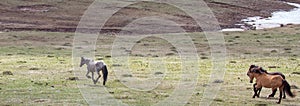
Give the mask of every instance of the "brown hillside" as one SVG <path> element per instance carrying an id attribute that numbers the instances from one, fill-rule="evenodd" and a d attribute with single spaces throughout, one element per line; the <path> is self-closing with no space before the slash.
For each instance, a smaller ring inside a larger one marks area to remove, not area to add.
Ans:
<path id="1" fill-rule="evenodd" d="M 0 3 L 0 30 L 16 30 L 14 31 L 29 30 L 52 31 L 59 32 L 74 32 L 83 14 L 88 7 L 94 0 L 5 0 Z M 282 10 L 289 10 L 295 7 L 293 7 L 283 3 L 282 1 L 274 0 L 205 0 L 207 4 L 211 9 L 214 13 L 218 20 L 222 28 L 237 27 L 233 24 L 240 23 L 241 19 L 251 16 L 259 16 L 268 17 L 272 12 Z M 170 12 L 158 7 L 159 5 L 163 5 L 165 4 L 146 2 L 141 2 L 122 9 L 119 12 L 114 14 L 114 17 L 107 21 L 104 32 L 115 32 L 120 30 L 120 27 L 127 25 L 130 21 L 150 14 L 159 16 L 164 15 L 169 19 L 177 22 L 182 24 L 182 28 L 188 31 L 201 31 L 201 28 L 197 27 L 194 20 L 190 17 L 185 14 L 178 12 Z M 119 7 L 107 6 L 114 9 Z M 294 1 L 292 2 L 299 2 L 300 0 Z"/>

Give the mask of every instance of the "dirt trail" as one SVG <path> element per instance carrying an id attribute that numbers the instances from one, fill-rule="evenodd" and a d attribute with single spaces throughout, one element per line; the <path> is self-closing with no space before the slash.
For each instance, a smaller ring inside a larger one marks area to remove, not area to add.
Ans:
<path id="1" fill-rule="evenodd" d="M 51 2 L 32 0 L 21 1 L 15 0 L 9 0 L 11 1 L 1 2 L 0 5 L 0 31 L 16 31 L 31 30 L 40 31 L 63 32 L 74 32 L 80 19 L 84 12 L 93 1 L 94 0 L 79 1 L 81 0 L 67 1 L 49 1 Z M 293 7 L 283 3 L 282 1 L 270 0 L 205 0 L 207 4 L 212 10 L 217 18 L 222 28 L 239 27 L 234 24 L 240 23 L 240 20 L 252 16 L 261 16 L 266 17 L 270 16 L 272 12 L 282 10 L 289 10 L 293 8 Z M 141 2 L 126 8 L 121 9 L 118 13 L 115 13 L 113 17 L 109 20 L 104 27 L 103 33 L 119 32 L 124 25 L 127 25 L 130 20 L 142 17 L 148 15 L 156 15 L 160 16 L 165 15 L 169 19 L 176 22 L 180 23 L 182 28 L 189 32 L 201 31 L 201 28 L 195 24 L 195 22 L 192 18 L 185 14 L 178 13 L 174 13 L 166 11 L 157 10 L 154 5 L 164 5 L 160 3 Z M 93 29 L 86 29 L 90 32 L 97 31 L 97 28 Z M 300 2 L 300 0 L 297 0 L 293 2 Z"/>

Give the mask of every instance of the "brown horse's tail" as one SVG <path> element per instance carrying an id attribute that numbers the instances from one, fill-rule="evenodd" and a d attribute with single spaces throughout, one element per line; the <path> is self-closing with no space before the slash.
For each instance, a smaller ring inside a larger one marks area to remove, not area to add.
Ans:
<path id="1" fill-rule="evenodd" d="M 293 94 L 291 91 L 291 87 L 287 81 L 285 80 L 283 80 L 284 89 L 287 94 L 291 97 L 292 97 L 292 98 L 296 96 L 294 92 Z"/>
<path id="2" fill-rule="evenodd" d="M 107 80 L 108 75 L 108 71 L 106 65 L 104 65 L 102 70 L 103 78 L 103 85 L 105 85 Z"/>

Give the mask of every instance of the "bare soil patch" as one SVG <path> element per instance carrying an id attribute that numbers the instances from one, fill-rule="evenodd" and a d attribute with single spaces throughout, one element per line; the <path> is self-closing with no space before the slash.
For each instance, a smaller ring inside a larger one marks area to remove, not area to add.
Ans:
<path id="1" fill-rule="evenodd" d="M 33 30 L 38 31 L 65 32 L 75 32 L 79 21 L 85 10 L 89 7 L 93 0 L 84 0 L 86 1 L 79 0 L 67 1 L 55 0 L 51 1 L 25 0 L 21 1 L 15 0 L 11 0 L 9 1 L 0 3 L 0 11 L 2 11 L 0 14 L 0 31 L 8 30 L 15 31 Z M 241 23 L 240 20 L 251 16 L 259 16 L 266 17 L 270 16 L 272 12 L 282 10 L 289 10 L 295 7 L 286 4 L 281 1 L 271 0 L 205 0 L 207 4 L 211 9 L 215 15 L 219 22 L 222 28 L 240 27 L 234 24 Z M 103 33 L 118 32 L 120 31 L 122 27 L 126 25 L 133 20 L 146 16 L 153 15 L 166 17 L 168 19 L 180 24 L 180 27 L 188 32 L 196 32 L 201 31 L 201 29 L 190 16 L 180 11 L 172 12 L 156 7 L 159 6 L 167 6 L 162 3 L 144 2 L 140 2 L 121 9 L 110 18 L 104 26 Z M 87 29 L 88 32 L 98 31 L 96 27 L 95 29 Z M 113 8 L 120 8 L 118 7 L 108 6 L 107 10 L 108 9 Z M 300 2 L 299 0 L 291 2 Z"/>

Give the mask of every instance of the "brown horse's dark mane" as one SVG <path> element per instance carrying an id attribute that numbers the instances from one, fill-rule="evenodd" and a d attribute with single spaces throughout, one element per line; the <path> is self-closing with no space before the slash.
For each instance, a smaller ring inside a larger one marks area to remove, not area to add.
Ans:
<path id="1" fill-rule="evenodd" d="M 254 68 L 260 69 L 260 71 L 270 75 L 280 75 L 284 78 L 282 79 L 285 79 L 285 75 L 283 73 L 279 72 L 270 72 L 270 73 L 266 70 L 261 67 L 255 65 L 251 65 L 249 69 L 249 71 Z"/>
<path id="2" fill-rule="evenodd" d="M 260 74 L 266 73 L 267 75 L 266 71 L 262 71 L 264 70 L 260 67 L 254 67 L 256 68 L 251 68 L 251 72 L 257 73 Z"/>

